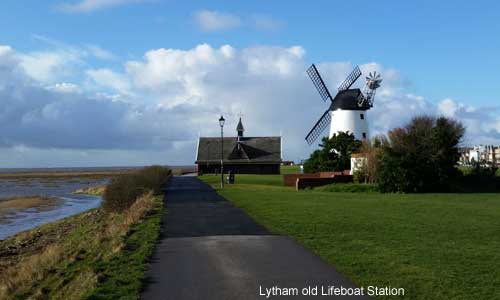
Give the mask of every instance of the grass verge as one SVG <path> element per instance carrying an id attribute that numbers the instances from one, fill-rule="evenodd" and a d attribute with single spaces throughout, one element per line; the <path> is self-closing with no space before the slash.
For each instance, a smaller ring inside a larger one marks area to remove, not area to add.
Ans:
<path id="1" fill-rule="evenodd" d="M 252 180 L 248 178 L 239 180 L 236 185 L 227 185 L 219 193 L 243 209 L 257 221 L 275 233 L 291 236 L 330 263 L 361 286 L 400 287 L 405 289 L 404 299 L 500 299 L 498 288 L 500 284 L 500 194 L 400 194 L 321 192 L 316 190 L 298 192 L 289 188 L 260 183 L 274 181 L 269 178 Z M 217 188 L 217 181 L 204 176 L 200 177 Z M 379 299 L 395 299 L 383 296 Z"/>

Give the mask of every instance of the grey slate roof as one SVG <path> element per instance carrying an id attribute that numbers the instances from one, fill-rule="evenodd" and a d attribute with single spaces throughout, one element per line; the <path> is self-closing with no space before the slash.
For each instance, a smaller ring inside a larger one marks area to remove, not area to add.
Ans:
<path id="1" fill-rule="evenodd" d="M 231 163 L 281 163 L 281 137 L 240 137 L 240 147 L 238 147 L 238 141 L 237 137 L 224 137 L 224 162 Z M 198 151 L 197 164 L 206 163 L 215 163 L 220 162 L 221 156 L 221 139 L 218 137 L 201 137 L 199 141 Z"/>

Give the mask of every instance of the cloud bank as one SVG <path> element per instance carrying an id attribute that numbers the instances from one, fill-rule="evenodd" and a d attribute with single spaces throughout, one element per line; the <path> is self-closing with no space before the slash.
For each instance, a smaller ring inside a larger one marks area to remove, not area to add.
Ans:
<path id="1" fill-rule="evenodd" d="M 283 134 L 284 158 L 295 160 L 306 158 L 314 148 L 307 146 L 303 138 L 328 105 L 321 101 L 305 72 L 309 64 L 306 58 L 306 51 L 300 46 L 283 47 L 261 46 L 237 49 L 229 45 L 218 47 L 201 44 L 191 49 L 154 49 L 146 52 L 141 59 L 125 61 L 120 69 L 92 68 L 84 62 L 89 56 L 69 55 L 64 51 L 21 53 L 8 46 L 0 46 L 0 97 L 3 108 L 0 113 L 0 164 L 7 167 L 102 165 L 136 165 L 157 163 L 168 164 L 190 164 L 194 162 L 198 133 L 204 136 L 219 135 L 218 119 L 221 113 L 227 118 L 225 129 L 226 135 L 233 135 L 241 111 L 247 135 L 254 136 Z M 384 132 L 407 121 L 413 116 L 421 114 L 442 114 L 462 120 L 467 128 L 466 143 L 500 143 L 500 119 L 494 114 L 498 108 L 484 108 L 467 106 L 451 99 L 431 100 L 411 92 L 411 86 L 396 70 L 371 62 L 360 66 L 364 73 L 375 70 L 384 76 L 383 86 L 378 90 L 374 108 L 368 112 L 371 135 Z M 322 62 L 317 65 L 332 93 L 354 66 L 349 62 Z M 66 59 L 54 59 L 62 54 Z M 33 65 L 37 58 L 41 65 Z"/>

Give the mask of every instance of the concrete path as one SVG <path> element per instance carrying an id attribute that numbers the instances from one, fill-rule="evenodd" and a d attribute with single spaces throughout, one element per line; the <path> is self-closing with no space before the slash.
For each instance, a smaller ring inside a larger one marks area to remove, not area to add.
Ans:
<path id="1" fill-rule="evenodd" d="M 141 299 L 205 299 L 266 299 L 265 293 L 271 292 L 269 299 L 366 299 L 354 296 L 346 297 L 321 296 L 321 286 L 326 292 L 329 286 L 355 288 L 353 284 L 314 254 L 287 237 L 271 234 L 242 211 L 220 196 L 209 186 L 195 177 L 174 177 L 167 189 L 165 200 L 167 212 L 164 216 L 161 239 L 155 251 L 147 276 L 145 287 Z M 275 297 L 279 293 L 278 289 L 271 290 L 275 286 L 292 293 L 296 291 L 290 288 L 298 288 L 298 295 L 285 297 Z M 318 296 L 303 296 L 302 288 L 318 286 Z"/>

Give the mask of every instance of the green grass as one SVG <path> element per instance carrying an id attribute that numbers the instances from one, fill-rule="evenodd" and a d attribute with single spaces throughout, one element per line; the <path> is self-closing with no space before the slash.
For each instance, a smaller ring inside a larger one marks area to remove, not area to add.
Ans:
<path id="1" fill-rule="evenodd" d="M 320 192 L 350 192 L 354 193 L 359 192 L 378 192 L 377 190 L 377 186 L 374 184 L 369 184 L 349 183 L 333 183 L 335 184 L 331 184 L 314 188 L 315 191 Z"/>
<path id="2" fill-rule="evenodd" d="M 100 281 L 97 287 L 85 296 L 84 299 L 102 300 L 107 299 L 139 299 L 139 295 L 142 285 L 144 275 L 147 269 L 147 262 L 153 252 L 156 241 L 159 237 L 162 214 L 163 214 L 163 205 L 162 196 L 156 197 L 156 206 L 149 216 L 142 222 L 132 227 L 130 235 L 126 238 L 124 249 L 117 255 L 108 261 L 97 261 L 93 267 L 95 273 L 100 277 Z"/>
<path id="3" fill-rule="evenodd" d="M 300 168 L 297 164 L 293 166 L 280 166 L 281 174 L 279 175 L 264 175 L 242 174 L 235 174 L 235 184 L 237 185 L 241 184 L 248 185 L 262 185 L 283 186 L 283 178 L 282 174 L 289 174 L 300 173 Z M 213 185 L 220 184 L 221 177 L 219 173 L 218 175 L 212 174 L 205 174 L 200 177 L 207 182 Z M 223 179 L 226 180 L 227 173 Z"/>
<path id="4" fill-rule="evenodd" d="M 359 285 L 367 285 L 401 287 L 405 289 L 405 299 L 500 299 L 500 198 L 500 194 L 391 194 L 369 193 L 339 193 L 312 191 L 297 192 L 290 188 L 261 184 L 270 180 L 249 177 L 218 192 L 246 211 L 257 221 L 275 233 L 288 235 L 318 254 Z M 212 178 L 201 178 L 213 184 Z M 393 296 L 379 299 L 395 299 Z"/>
<path id="5" fill-rule="evenodd" d="M 280 170 L 281 174 L 289 174 L 300 173 L 300 166 L 298 165 L 295 165 L 291 166 L 281 166 Z"/>
<path id="6" fill-rule="evenodd" d="M 264 175 L 242 174 L 235 174 L 235 185 L 237 186 L 242 184 L 245 185 L 262 185 L 267 186 L 265 185 L 278 186 L 283 186 L 283 175 Z M 218 175 L 211 174 L 201 175 L 200 178 L 213 185 L 220 184 L 221 178 L 220 174 Z M 223 179 L 226 180 L 227 173 Z"/>

